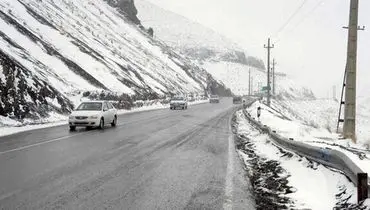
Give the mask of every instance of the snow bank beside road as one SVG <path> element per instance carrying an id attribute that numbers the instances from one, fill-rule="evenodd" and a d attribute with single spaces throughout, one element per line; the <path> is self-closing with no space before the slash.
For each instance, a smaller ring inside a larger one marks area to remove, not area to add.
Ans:
<path id="1" fill-rule="evenodd" d="M 350 140 L 340 139 L 340 136 L 336 133 L 332 133 L 330 129 L 327 128 L 327 118 L 330 117 L 330 106 L 325 101 L 319 100 L 321 101 L 273 101 L 272 108 L 270 108 L 261 103 L 257 102 L 247 109 L 250 114 L 257 119 L 256 112 L 258 106 L 262 107 L 262 113 L 260 119 L 261 123 L 266 125 L 279 134 L 287 138 L 294 138 L 295 141 L 301 141 L 318 147 L 335 149 L 342 152 L 347 156 L 366 173 L 370 174 L 370 151 L 363 147 L 361 144 L 357 145 L 353 144 Z M 309 106 L 315 104 L 318 106 Z M 289 104 L 297 104 L 294 106 Z"/>
<path id="2" fill-rule="evenodd" d="M 276 207 L 283 208 L 282 205 L 286 208 L 296 208 L 301 209 L 305 208 L 314 209 L 332 209 L 333 207 L 346 208 L 350 206 L 354 206 L 357 201 L 356 194 L 356 188 L 345 176 L 337 172 L 331 170 L 319 164 L 312 162 L 293 153 L 288 152 L 274 145 L 267 135 L 261 134 L 251 126 L 245 118 L 242 112 L 238 112 L 236 117 L 237 127 L 237 133 L 241 142 L 239 142 L 239 152 L 249 170 L 254 169 L 248 173 L 252 176 L 256 173 L 260 173 L 258 179 L 254 180 L 252 178 L 252 183 L 257 194 L 262 194 L 264 198 L 258 206 L 262 208 L 267 208 Z M 270 206 L 265 205 L 271 200 L 275 202 Z M 276 196 L 273 194 L 278 194 L 277 199 L 270 199 Z M 278 170 L 272 170 L 275 166 Z M 263 168 L 268 166 L 268 169 Z M 257 199 L 260 196 L 256 195 Z"/>

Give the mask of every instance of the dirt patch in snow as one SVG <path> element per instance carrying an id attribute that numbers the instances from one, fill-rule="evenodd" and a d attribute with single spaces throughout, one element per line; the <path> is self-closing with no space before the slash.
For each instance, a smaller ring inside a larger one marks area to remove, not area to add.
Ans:
<path id="1" fill-rule="evenodd" d="M 289 209 L 294 203 L 294 201 L 284 195 L 294 192 L 294 188 L 288 185 L 288 181 L 287 179 L 289 176 L 281 166 L 279 162 L 261 157 L 256 154 L 254 148 L 254 143 L 250 139 L 245 136 L 234 133 L 235 135 L 236 148 L 240 151 L 247 155 L 249 159 L 245 163 L 247 167 L 248 176 L 251 182 L 254 193 L 256 204 L 256 209 L 262 209 L 260 210 L 271 209 Z M 235 119 L 232 123 L 236 124 Z"/>

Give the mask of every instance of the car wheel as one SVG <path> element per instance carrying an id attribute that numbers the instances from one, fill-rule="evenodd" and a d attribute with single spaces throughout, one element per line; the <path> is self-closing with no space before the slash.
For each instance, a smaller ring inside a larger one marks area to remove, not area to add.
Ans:
<path id="1" fill-rule="evenodd" d="M 112 127 L 115 127 L 117 123 L 117 116 L 114 116 L 114 119 L 112 123 L 111 124 Z"/>
<path id="2" fill-rule="evenodd" d="M 102 117 L 99 124 L 99 129 L 103 129 L 102 130 L 104 129 L 104 120 Z"/>
<path id="3" fill-rule="evenodd" d="M 76 126 L 70 126 L 70 131 L 75 131 L 76 130 Z"/>

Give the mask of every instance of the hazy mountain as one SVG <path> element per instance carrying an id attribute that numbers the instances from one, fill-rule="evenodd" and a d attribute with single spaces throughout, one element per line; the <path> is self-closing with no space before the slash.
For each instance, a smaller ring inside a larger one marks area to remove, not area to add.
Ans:
<path id="1" fill-rule="evenodd" d="M 155 36 L 174 48 L 181 53 L 191 58 L 199 61 L 214 60 L 220 61 L 221 60 L 244 64 L 248 64 L 257 68 L 264 69 L 263 61 L 252 56 L 247 56 L 244 51 L 236 44 L 225 37 L 208 28 L 207 28 L 184 17 L 163 9 L 145 0 L 135 0 L 138 11 L 138 15 L 144 26 L 153 28 Z"/>

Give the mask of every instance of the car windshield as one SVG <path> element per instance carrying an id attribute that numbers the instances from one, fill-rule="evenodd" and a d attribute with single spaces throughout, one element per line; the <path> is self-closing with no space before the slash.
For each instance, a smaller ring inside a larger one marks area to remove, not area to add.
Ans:
<path id="1" fill-rule="evenodd" d="M 182 97 L 176 97 L 172 98 L 172 101 L 182 101 L 185 99 Z"/>
<path id="2" fill-rule="evenodd" d="M 76 110 L 77 111 L 100 111 L 102 108 L 102 103 L 98 102 L 88 102 L 80 104 Z"/>

